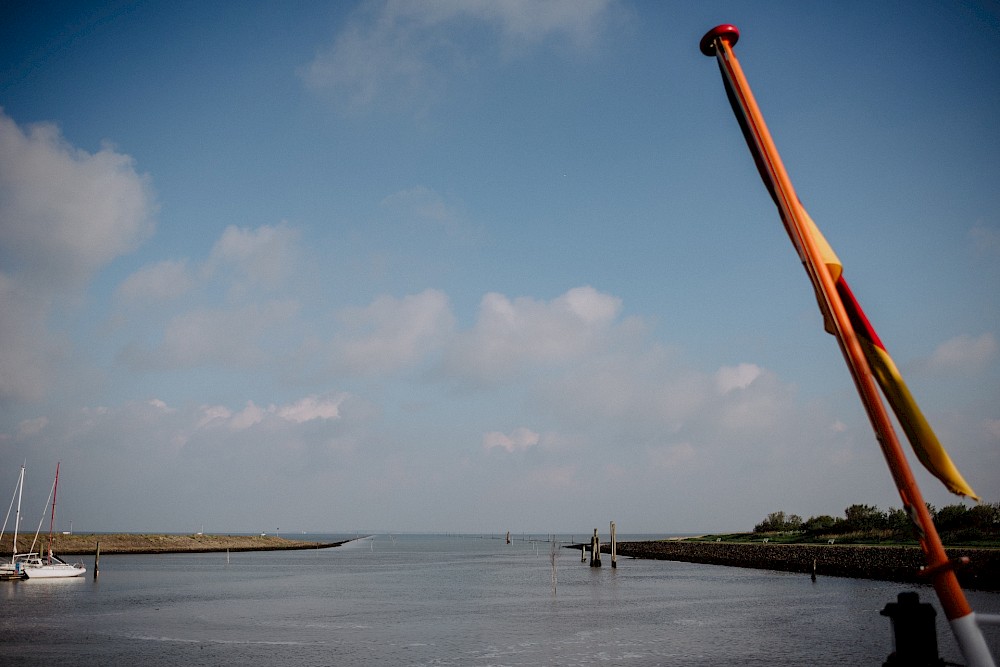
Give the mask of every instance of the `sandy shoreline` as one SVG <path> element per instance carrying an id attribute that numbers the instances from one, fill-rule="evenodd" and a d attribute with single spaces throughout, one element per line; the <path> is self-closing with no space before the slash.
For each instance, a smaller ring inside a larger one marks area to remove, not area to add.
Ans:
<path id="1" fill-rule="evenodd" d="M 232 535 L 184 535 L 162 534 L 93 534 L 53 535 L 52 551 L 58 555 L 94 555 L 99 542 L 101 554 L 142 554 L 232 552 L 321 549 L 339 546 L 351 540 L 332 542 L 320 542 L 289 539 L 271 535 L 258 536 Z M 27 551 L 30 547 L 34 536 L 18 536 L 19 552 Z M 6 534 L 0 544 L 0 553 L 11 553 L 11 536 Z M 48 538 L 46 534 L 35 543 L 35 552 L 47 550 Z"/>

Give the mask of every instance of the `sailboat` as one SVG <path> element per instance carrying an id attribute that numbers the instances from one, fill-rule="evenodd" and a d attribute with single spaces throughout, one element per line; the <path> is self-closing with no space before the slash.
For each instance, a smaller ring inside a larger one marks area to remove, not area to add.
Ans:
<path id="1" fill-rule="evenodd" d="M 17 560 L 15 567 L 20 569 L 28 579 L 59 578 L 78 577 L 86 573 L 86 569 L 82 563 L 69 564 L 52 554 L 52 531 L 53 533 L 59 470 L 59 464 L 57 463 L 56 475 L 53 487 L 49 540 L 47 556 L 43 557 L 36 553 L 26 554 L 23 559 Z"/>

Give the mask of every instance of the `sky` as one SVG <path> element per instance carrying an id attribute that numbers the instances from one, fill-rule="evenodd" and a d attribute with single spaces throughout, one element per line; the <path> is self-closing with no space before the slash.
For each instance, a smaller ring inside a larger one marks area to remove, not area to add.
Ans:
<path id="1" fill-rule="evenodd" d="M 22 511 L 28 526 L 44 515 L 58 462 L 57 530 L 155 532 L 583 532 L 615 521 L 621 534 L 747 531 L 772 512 L 838 516 L 858 502 L 887 509 L 901 504 L 834 338 L 825 333 L 812 289 L 753 164 L 727 100 L 716 63 L 697 49 L 703 33 L 723 22 L 740 27 L 735 49 L 799 196 L 842 260 L 846 277 L 952 459 L 985 502 L 1000 502 L 1000 74 L 1000 5 L 985 0 L 789 2 L 496 1 L 206 2 L 146 1 L 2 3 L 0 24 L 0 488 L 13 492 L 22 463 L 27 467 Z M 949 493 L 909 456 L 926 500 L 937 507 L 966 501 Z"/>

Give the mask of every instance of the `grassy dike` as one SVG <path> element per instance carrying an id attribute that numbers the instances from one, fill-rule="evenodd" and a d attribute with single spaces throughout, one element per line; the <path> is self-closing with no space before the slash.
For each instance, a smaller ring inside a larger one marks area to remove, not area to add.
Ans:
<path id="1" fill-rule="evenodd" d="M 150 554 L 177 553 L 232 552 L 319 549 L 339 546 L 346 541 L 327 543 L 286 539 L 278 536 L 209 535 L 139 534 L 122 533 L 118 534 L 91 534 L 53 535 L 52 551 L 57 555 L 87 555 L 94 554 L 99 541 L 102 554 Z M 29 550 L 34 535 L 18 536 L 18 552 Z M 5 534 L 0 544 L 0 554 L 11 554 L 12 536 Z M 48 535 L 39 537 L 34 550 L 38 552 L 48 550 Z"/>
<path id="2" fill-rule="evenodd" d="M 918 574 L 925 561 L 919 546 L 901 546 L 821 544 L 781 544 L 737 542 L 711 542 L 680 540 L 642 542 L 618 542 L 617 555 L 626 557 L 669 560 L 707 564 L 773 570 L 811 574 L 815 560 L 817 576 L 834 576 L 914 583 L 928 583 Z M 945 548 L 950 558 L 969 557 L 970 563 L 956 571 L 964 588 L 1000 592 L 1000 548 Z M 601 552 L 609 551 L 609 545 L 604 544 Z"/>

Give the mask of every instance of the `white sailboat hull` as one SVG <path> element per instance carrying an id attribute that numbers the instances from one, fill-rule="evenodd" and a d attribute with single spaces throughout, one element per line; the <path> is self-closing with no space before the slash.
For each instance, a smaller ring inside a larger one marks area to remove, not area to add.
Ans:
<path id="1" fill-rule="evenodd" d="M 86 573 L 86 569 L 81 563 L 70 564 L 63 561 L 57 557 L 43 558 L 35 554 L 29 554 L 27 557 L 15 563 L 15 567 L 29 579 L 45 579 L 79 577 Z"/>
<path id="2" fill-rule="evenodd" d="M 78 564 L 74 565 L 63 563 L 59 564 L 44 565 L 32 567 L 24 567 L 24 573 L 28 579 L 59 578 L 79 577 L 86 573 L 86 568 L 82 565 Z"/>

